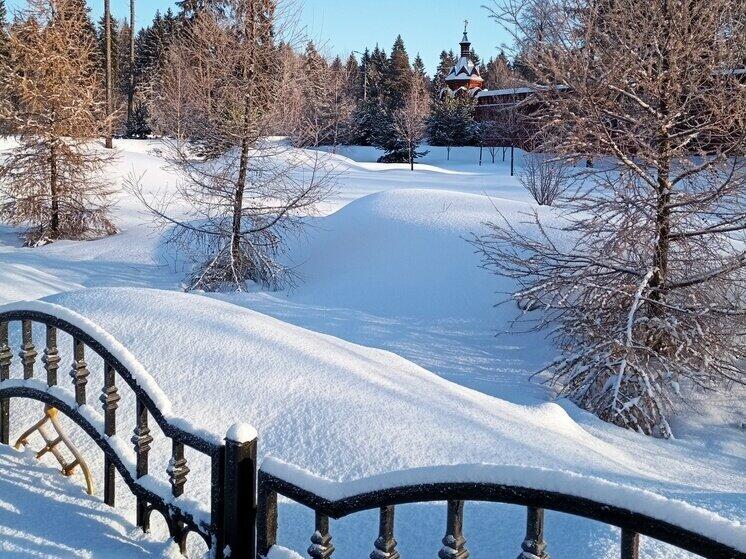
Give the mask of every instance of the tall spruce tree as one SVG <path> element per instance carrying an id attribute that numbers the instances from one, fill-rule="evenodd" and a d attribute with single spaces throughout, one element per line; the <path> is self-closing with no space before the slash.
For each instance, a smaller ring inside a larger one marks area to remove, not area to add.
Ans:
<path id="1" fill-rule="evenodd" d="M 387 92 L 386 90 L 388 110 L 391 112 L 400 108 L 404 105 L 407 96 L 411 86 L 412 76 L 412 71 L 408 55 L 401 35 L 398 35 L 394 43 L 391 52 L 388 65 L 388 72 L 386 76 Z"/>
<path id="2" fill-rule="evenodd" d="M 448 51 L 443 50 L 440 54 L 439 62 L 432 80 L 432 93 L 434 97 L 437 97 L 445 86 L 445 79 L 455 65 L 457 60 L 452 50 Z"/>
<path id="3" fill-rule="evenodd" d="M 413 63 L 413 75 L 415 79 L 428 80 L 426 71 L 424 63 L 419 53 L 418 52 Z"/>

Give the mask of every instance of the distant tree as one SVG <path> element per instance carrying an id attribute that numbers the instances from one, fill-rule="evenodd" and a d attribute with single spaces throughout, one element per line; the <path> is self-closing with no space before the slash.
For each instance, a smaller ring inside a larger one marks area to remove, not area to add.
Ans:
<path id="1" fill-rule="evenodd" d="M 404 106 L 395 111 L 393 121 L 393 129 L 396 136 L 403 139 L 406 145 L 407 159 L 411 170 L 414 170 L 414 160 L 424 154 L 417 153 L 417 148 L 422 141 L 427 131 L 427 120 L 429 113 L 430 99 L 426 77 L 418 76 L 413 79 Z"/>
<path id="2" fill-rule="evenodd" d="M 349 94 L 349 96 L 356 104 L 362 100 L 362 94 L 364 85 L 362 82 L 362 77 L 360 67 L 354 54 L 352 52 L 345 62 L 344 75 L 346 80 L 345 87 Z"/>
<path id="3" fill-rule="evenodd" d="M 445 79 L 455 65 L 457 61 L 453 51 L 447 51 L 443 50 L 440 54 L 439 62 L 435 73 L 433 77 L 432 86 L 432 95 L 437 98 L 442 90 L 446 87 Z"/>
<path id="4" fill-rule="evenodd" d="M 0 72 L 9 70 L 9 42 L 7 30 L 7 13 L 4 0 L 0 0 Z M 0 120 L 0 134 L 7 134 L 11 132 L 10 123 Z M 2 75 L 0 75 L 0 81 L 4 80 L 3 79 Z"/>
<path id="5" fill-rule="evenodd" d="M 130 0 L 129 4 L 130 8 L 130 14 L 129 23 L 125 22 L 120 33 L 120 45 L 124 45 L 126 40 L 128 56 L 126 65 L 120 61 L 120 68 L 126 68 L 127 81 L 126 96 L 127 94 L 126 129 L 126 133 L 128 137 L 137 137 L 135 121 L 135 90 L 136 84 L 135 80 L 136 68 L 136 43 L 134 30 L 136 25 L 135 18 L 135 12 L 136 0 Z"/>
<path id="6" fill-rule="evenodd" d="M 454 95 L 448 92 L 433 101 L 430 117 L 427 122 L 427 134 L 430 145 L 447 147 L 447 158 L 450 159 L 450 151 L 453 146 L 463 146 L 476 145 L 479 140 L 479 128 L 474 118 L 476 102 L 472 97 L 464 95 Z"/>
<path id="7" fill-rule="evenodd" d="M 91 144 L 108 129 L 96 38 L 90 31 L 86 8 L 77 0 L 30 0 L 27 11 L 12 25 L 9 37 L 10 55 L 3 72 L 0 87 L 0 116 L 11 122 L 19 143 L 8 151 L 0 169 L 0 218 L 10 223 L 32 225 L 26 236 L 27 245 L 37 245 L 63 238 L 86 238 L 116 232 L 108 214 L 111 187 L 104 170 L 111 157 Z"/>
<path id="8" fill-rule="evenodd" d="M 390 120 L 387 116 L 387 86 L 386 82 L 389 62 L 385 52 L 376 46 L 370 54 L 366 51 L 362 62 L 364 66 L 363 74 L 363 81 L 368 84 L 363 91 L 363 101 L 359 102 L 352 116 L 352 123 L 354 130 L 355 143 L 362 145 L 375 145 L 389 130 Z"/>
<path id="9" fill-rule="evenodd" d="M 104 83 L 105 90 L 107 125 L 105 140 L 105 147 L 109 149 L 113 148 L 113 101 L 113 79 L 115 55 L 112 42 L 113 40 L 112 20 L 110 6 L 110 0 L 104 0 L 103 32 L 104 52 L 105 84 Z"/>
<path id="10" fill-rule="evenodd" d="M 430 145 L 437 146 L 445 146 L 447 149 L 447 159 L 450 159 L 450 151 L 453 146 L 455 141 L 454 134 L 454 128 L 457 122 L 456 115 L 456 100 L 452 95 L 446 94 L 440 98 L 432 101 L 432 107 L 430 116 L 427 122 L 427 133 Z"/>
<path id="11" fill-rule="evenodd" d="M 7 25 L 7 11 L 4 0 L 0 0 L 0 57 L 6 57 L 8 53 L 8 48 Z"/>
<path id="12" fill-rule="evenodd" d="M 481 64 L 482 60 L 476 52 L 472 46 L 470 49 L 469 55 L 475 66 L 479 67 Z"/>
<path id="13" fill-rule="evenodd" d="M 501 51 L 497 58 L 491 59 L 486 65 L 482 76 L 485 81 L 484 86 L 487 89 L 501 89 L 517 86 L 517 78 L 511 67 L 510 63 L 505 53 Z"/>
<path id="14" fill-rule="evenodd" d="M 415 58 L 412 69 L 413 73 L 413 76 L 415 80 L 429 81 L 423 60 L 418 53 Z"/>
<path id="15" fill-rule="evenodd" d="M 401 35 L 398 35 L 394 43 L 391 52 L 388 65 L 388 71 L 386 75 L 386 94 L 388 110 L 392 113 L 396 110 L 404 106 L 412 81 L 412 70 L 407 52 Z"/>

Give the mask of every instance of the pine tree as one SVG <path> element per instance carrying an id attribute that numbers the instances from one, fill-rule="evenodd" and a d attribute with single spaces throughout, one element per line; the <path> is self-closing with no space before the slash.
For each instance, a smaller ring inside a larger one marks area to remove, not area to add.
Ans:
<path id="1" fill-rule="evenodd" d="M 7 13 L 4 0 L 0 0 L 0 66 L 3 62 L 7 62 L 7 58 L 9 55 L 9 44 L 7 32 Z"/>
<path id="2" fill-rule="evenodd" d="M 0 84 L 4 79 L 3 73 L 9 71 L 9 59 L 10 55 L 9 46 L 9 39 L 7 33 L 7 14 L 4 0 L 0 0 Z M 0 119 L 0 134 L 9 134 L 11 129 L 10 121 Z M 9 103 L 10 99 L 0 99 L 0 104 L 4 103 Z"/>
<path id="3" fill-rule="evenodd" d="M 368 97 L 383 99 L 387 93 L 387 77 L 390 71 L 389 65 L 389 61 L 384 50 L 379 48 L 377 44 L 370 57 L 368 71 Z"/>
<path id="4" fill-rule="evenodd" d="M 473 47 L 471 47 L 469 55 L 475 66 L 480 66 L 481 62 L 481 59 L 476 52 Z"/>
<path id="5" fill-rule="evenodd" d="M 345 64 L 344 73 L 346 80 L 346 87 L 347 91 L 356 104 L 362 99 L 362 89 L 363 91 L 362 77 L 357 60 L 351 52 Z"/>
<path id="6" fill-rule="evenodd" d="M 453 51 L 447 51 L 443 50 L 440 55 L 439 63 L 432 81 L 432 93 L 434 97 L 438 97 L 440 93 L 446 86 L 445 79 L 455 65 L 457 61 Z"/>
<path id="7" fill-rule="evenodd" d="M 491 59 L 487 64 L 484 72 L 482 76 L 485 81 L 485 89 L 501 89 L 515 86 L 517 78 L 505 53 L 501 51 L 497 58 Z"/>
<path id="8" fill-rule="evenodd" d="M 401 35 L 399 35 L 394 42 L 388 64 L 388 72 L 386 76 L 387 89 L 386 93 L 387 97 L 387 105 L 390 113 L 402 107 L 409 92 L 412 79 L 412 70 L 410 64 L 408 55 Z"/>
<path id="9" fill-rule="evenodd" d="M 433 102 L 430 118 L 428 119 L 427 132 L 430 144 L 436 146 L 446 146 L 449 159 L 451 146 L 461 146 L 474 145 L 478 136 L 478 129 L 474 118 L 475 100 L 469 96 L 455 96 L 447 93 Z"/>
<path id="10" fill-rule="evenodd" d="M 364 81 L 367 81 L 367 87 L 364 91 L 364 99 L 358 106 L 353 116 L 353 120 L 355 143 L 362 145 L 375 145 L 379 139 L 385 135 L 387 129 L 385 125 L 387 121 L 386 114 L 386 99 L 387 95 L 386 78 L 388 71 L 388 59 L 384 51 L 377 46 L 369 55 L 367 49 L 363 58 L 363 67 Z"/>
<path id="11" fill-rule="evenodd" d="M 7 12 L 4 0 L 0 0 L 0 56 L 4 55 L 6 52 L 8 40 L 7 35 Z"/>
<path id="12" fill-rule="evenodd" d="M 414 79 L 428 80 L 428 79 L 424 63 L 418 52 L 415 58 L 413 65 L 413 73 Z"/>

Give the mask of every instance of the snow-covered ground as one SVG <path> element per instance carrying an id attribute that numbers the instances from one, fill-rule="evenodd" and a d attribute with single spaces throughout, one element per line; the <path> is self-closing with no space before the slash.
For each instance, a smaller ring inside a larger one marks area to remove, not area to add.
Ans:
<path id="1" fill-rule="evenodd" d="M 176 545 L 140 531 L 120 509 L 105 506 L 100 498 L 86 495 L 80 487 L 59 474 L 59 470 L 36 461 L 32 452 L 17 452 L 0 444 L 0 556 L 4 559 L 24 559 L 32 557 L 45 557 L 87 559 L 94 557 L 121 559 L 137 557 L 175 559 L 181 557 Z"/>
<path id="2" fill-rule="evenodd" d="M 680 439 L 673 441 L 652 440 L 603 423 L 566 402 L 550 403 L 551 393 L 527 378 L 553 351 L 538 334 L 495 335 L 517 315 L 515 306 L 493 307 L 509 284 L 484 272 L 466 239 L 499 211 L 516 221 L 533 206 L 500 157 L 494 166 L 486 149 L 482 167 L 477 166 L 478 149 L 454 149 L 448 162 L 444 150 L 434 147 L 413 173 L 402 166 L 373 163 L 378 154 L 370 148 L 348 148 L 328 157 L 338 179 L 337 192 L 310 221 L 304 236 L 291 240 L 288 258 L 301 280 L 292 290 L 272 293 L 179 294 L 186 266 L 180 256 L 160 247 L 161 232 L 151 230 L 136 200 L 123 194 L 114 210 L 121 234 L 93 242 L 61 242 L 35 249 L 21 248 L 14 229 L 0 226 L 0 303 L 43 297 L 83 314 L 111 333 L 141 361 L 169 397 L 176 413 L 221 435 L 233 421 L 248 421 L 259 430 L 262 456 L 273 456 L 273 468 L 289 462 L 334 482 L 377 483 L 391 471 L 437 466 L 442 469 L 410 472 L 408 476 L 512 476 L 554 484 L 570 492 L 575 482 L 602 497 L 623 494 L 586 478 L 600 478 L 706 508 L 731 521 L 726 530 L 743 535 L 746 456 L 743 395 L 734 392 L 701 409 L 686 410 L 675 424 Z M 522 537 L 523 512 L 515 506 L 467 504 L 466 534 L 473 556 L 515 556 Z M 618 531 L 595 522 L 549 513 L 547 537 L 553 556 L 618 557 Z M 396 534 L 404 557 L 435 556 L 443 530 L 445 509 L 440 503 L 400 507 Z M 157 154 L 158 142 L 118 141 L 120 156 L 112 171 L 119 181 L 130 173 L 141 174 L 148 190 L 168 190 L 176 181 Z M 375 512 L 332 523 L 338 558 L 368 555 L 376 532 Z M 304 508 L 286 502 L 280 510 L 280 542 L 302 553 L 312 532 L 312 517 Z M 40 535 L 58 545 L 76 547 L 76 539 L 34 523 L 6 521 L 16 534 Z M 186 495 L 207 502 L 207 463 L 187 454 L 192 471 Z M 682 557 L 682 553 L 657 542 L 646 542 L 647 557 Z M 151 470 L 165 470 L 168 448 L 156 441 Z M 27 406 L 13 412 L 16 424 L 32 421 L 39 407 Z M 170 554 L 124 530 L 121 541 Z M 101 511 L 61 481 L 55 480 L 91 511 Z M 83 438 L 79 439 L 91 461 L 100 454 Z M 101 381 L 99 370 L 89 378 L 92 393 Z M 69 556 L 47 551 L 39 544 L 39 556 Z M 21 460 L 7 449 L 0 461 Z M 121 425 L 128 425 L 126 404 Z M 94 557 L 118 557 L 112 552 Z"/>

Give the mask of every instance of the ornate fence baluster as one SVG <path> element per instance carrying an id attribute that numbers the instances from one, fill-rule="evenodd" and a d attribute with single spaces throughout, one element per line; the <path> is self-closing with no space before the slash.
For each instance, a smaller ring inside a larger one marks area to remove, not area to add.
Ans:
<path id="1" fill-rule="evenodd" d="M 621 536 L 621 559 L 639 559 L 639 534 L 632 531 L 623 529 Z"/>
<path id="2" fill-rule="evenodd" d="M 549 559 L 549 555 L 546 552 L 546 544 L 544 540 L 544 509 L 533 507 L 527 507 L 526 535 L 521 547 L 523 551 L 518 557 L 518 559 Z"/>
<path id="3" fill-rule="evenodd" d="M 8 322 L 0 322 L 0 381 L 7 380 L 10 375 L 10 365 L 12 358 L 12 352 L 9 346 L 9 327 Z M 5 445 L 9 444 L 9 398 L 2 398 L 0 401 L 0 443 Z"/>
<path id="4" fill-rule="evenodd" d="M 215 549 L 220 550 L 224 549 L 225 544 L 224 535 L 224 517 L 225 509 L 224 487 L 225 471 L 225 447 L 220 445 L 211 455 L 211 489 L 210 493 L 211 507 L 211 524 L 214 531 L 214 536 L 213 545 Z"/>
<path id="5" fill-rule="evenodd" d="M 187 461 L 184 457 L 184 444 L 176 441 L 172 441 L 172 454 L 167 471 L 172 488 L 172 495 L 178 497 L 183 494 L 187 476 L 190 470 L 187 466 Z"/>
<path id="6" fill-rule="evenodd" d="M 120 397 L 115 381 L 115 371 L 111 365 L 104 363 L 104 386 L 99 397 L 104 413 L 104 431 L 106 436 L 114 436 L 116 433 L 116 411 Z M 104 500 L 107 505 L 111 506 L 115 506 L 115 467 L 113 462 L 105 454 L 104 461 Z"/>
<path id="7" fill-rule="evenodd" d="M 32 336 L 32 322 L 29 320 L 22 320 L 22 341 L 21 350 L 19 353 L 23 367 L 23 371 L 24 379 L 29 379 L 33 378 L 35 359 L 36 361 L 37 352 L 34 346 Z"/>
<path id="8" fill-rule="evenodd" d="M 262 482 L 261 473 L 260 473 L 258 495 L 257 538 L 258 555 L 262 557 L 267 555 L 272 546 L 276 544 L 277 538 L 278 523 L 277 492 L 270 488 L 266 482 Z"/>
<path id="9" fill-rule="evenodd" d="M 308 549 L 308 554 L 314 559 L 326 559 L 332 556 L 335 549 L 331 542 L 331 536 L 329 532 L 329 517 L 316 511 L 315 514 L 315 531 L 311 539 L 312 544 Z"/>
<path id="10" fill-rule="evenodd" d="M 73 363 L 70 373 L 75 389 L 75 400 L 78 405 L 86 405 L 86 390 L 87 378 L 89 374 L 85 360 L 85 344 L 80 340 L 73 338 Z"/>
<path id="11" fill-rule="evenodd" d="M 133 432 L 133 436 L 131 440 L 134 445 L 136 454 L 136 476 L 138 479 L 148 474 L 148 455 L 153 438 L 150 434 L 150 430 L 148 426 L 148 412 L 146 406 L 138 396 L 136 406 L 136 427 Z M 148 504 L 141 496 L 137 497 L 136 521 L 137 525 L 145 531 L 149 531 L 149 523 Z"/>
<path id="12" fill-rule="evenodd" d="M 380 508 L 379 525 L 379 534 L 374 544 L 375 549 L 370 555 L 370 559 L 400 559 L 400 554 L 395 550 L 397 543 L 394 537 L 394 514 L 395 510 L 394 506 L 385 506 Z"/>
<path id="13" fill-rule="evenodd" d="M 57 344 L 57 331 L 56 327 L 47 324 L 46 329 L 46 344 L 42 358 L 47 375 L 47 383 L 49 387 L 57 385 L 57 373 L 60 360 Z"/>
<path id="14" fill-rule="evenodd" d="M 446 534 L 442 541 L 443 545 L 438 554 L 440 559 L 465 559 L 469 557 L 469 553 L 465 547 L 466 540 L 463 536 L 463 519 L 464 501 L 455 501 L 449 500 L 447 507 L 447 527 Z"/>

